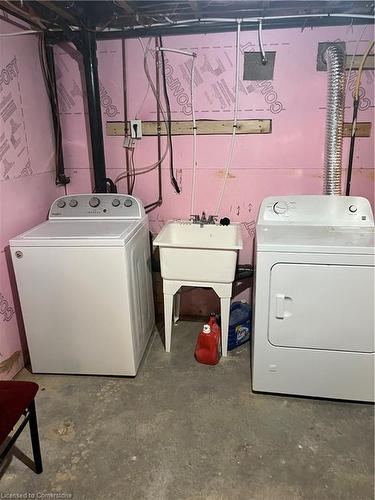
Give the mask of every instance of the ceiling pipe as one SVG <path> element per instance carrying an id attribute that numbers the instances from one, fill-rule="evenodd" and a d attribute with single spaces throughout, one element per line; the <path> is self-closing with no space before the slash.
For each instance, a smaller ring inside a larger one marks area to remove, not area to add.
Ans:
<path id="1" fill-rule="evenodd" d="M 324 13 L 320 14 L 311 14 L 303 15 L 305 14 L 284 16 L 266 16 L 246 18 L 241 19 L 241 23 L 254 23 L 259 24 L 259 22 L 277 20 L 316 18 L 333 18 L 335 17 L 357 19 L 366 19 L 375 21 L 375 16 L 360 14 L 345 14 L 337 13 L 327 14 Z M 148 24 L 146 28 L 153 28 L 171 26 L 183 26 L 198 23 L 202 24 L 207 23 L 238 23 L 238 18 L 200 18 L 198 19 L 191 19 L 176 21 L 170 20 L 166 23 L 158 23 Z M 135 25 L 137 26 L 125 27 L 120 30 L 111 28 L 107 30 L 103 30 L 103 32 L 108 31 L 122 31 L 144 29 L 146 25 Z"/>

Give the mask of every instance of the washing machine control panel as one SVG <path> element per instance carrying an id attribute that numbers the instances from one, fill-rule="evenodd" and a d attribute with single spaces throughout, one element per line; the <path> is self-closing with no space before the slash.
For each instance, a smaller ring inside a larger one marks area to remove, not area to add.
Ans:
<path id="1" fill-rule="evenodd" d="M 142 203 L 136 198 L 130 195 L 118 194 L 98 194 L 73 195 L 69 195 L 58 198 L 52 205 L 49 214 L 49 219 L 140 219 L 145 216 L 145 212 Z"/>
<path id="2" fill-rule="evenodd" d="M 282 224 L 309 225 L 323 226 L 327 225 L 338 226 L 353 226 L 374 227 L 373 214 L 368 200 L 362 197 L 348 196 L 306 195 L 296 195 L 294 196 L 287 196 L 271 197 L 264 199 L 261 205 L 258 218 L 258 224 Z"/>
<path id="3" fill-rule="evenodd" d="M 287 202 L 285 201 L 278 201 L 272 206 L 274 213 L 279 214 L 283 214 L 287 213 L 289 206 Z"/>

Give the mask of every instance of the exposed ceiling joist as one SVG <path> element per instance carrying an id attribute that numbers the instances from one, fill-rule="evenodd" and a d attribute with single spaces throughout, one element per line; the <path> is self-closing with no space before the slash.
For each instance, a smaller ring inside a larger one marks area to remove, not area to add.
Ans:
<path id="1" fill-rule="evenodd" d="M 43 29 L 49 28 L 66 30 L 68 26 L 80 26 L 84 28 L 89 25 L 91 29 L 96 29 L 100 38 L 128 37 L 190 33 L 222 32 L 234 29 L 234 20 L 243 19 L 242 29 L 257 29 L 257 18 L 263 17 L 263 29 L 314 26 L 343 25 L 374 22 L 374 3 L 366 0 L 350 1 L 329 0 L 325 1 L 310 1 L 270 0 L 266 1 L 230 0 L 171 0 L 167 1 L 141 0 L 73 0 L 69 1 L 35 0 L 0 0 L 0 6 L 25 21 L 36 23 Z M 360 19 L 350 17 L 356 15 L 366 16 Z M 208 19 L 220 19 L 218 21 L 203 22 Z M 343 17 L 333 17 L 334 13 Z M 245 21 L 253 18 L 253 22 Z"/>
<path id="2" fill-rule="evenodd" d="M 70 13 L 70 12 L 54 2 L 47 0 L 38 0 L 38 3 L 40 3 L 53 12 L 57 14 L 63 18 L 68 22 L 73 25 L 78 26 L 81 24 L 77 18 Z"/>

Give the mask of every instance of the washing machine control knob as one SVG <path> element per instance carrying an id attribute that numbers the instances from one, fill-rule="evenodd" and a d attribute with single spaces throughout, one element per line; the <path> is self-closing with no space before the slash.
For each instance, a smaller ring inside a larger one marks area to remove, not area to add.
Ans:
<path id="1" fill-rule="evenodd" d="M 355 205 L 351 205 L 349 206 L 349 210 L 352 214 L 353 213 L 357 212 L 357 207 Z"/>
<path id="2" fill-rule="evenodd" d="M 288 209 L 288 205 L 286 202 L 282 202 L 276 202 L 273 206 L 273 211 L 277 214 L 285 214 Z"/>
<path id="3" fill-rule="evenodd" d="M 128 199 L 125 199 L 124 205 L 127 207 L 131 207 L 133 203 L 131 199 L 127 198 Z"/>
<path id="4" fill-rule="evenodd" d="M 92 197 L 89 201 L 89 205 L 94 208 L 98 207 L 100 204 L 100 199 L 97 197 Z"/>
<path id="5" fill-rule="evenodd" d="M 66 206 L 66 202 L 62 199 L 60 200 L 58 200 L 56 204 L 58 208 L 64 208 Z"/>
<path id="6" fill-rule="evenodd" d="M 112 204 L 114 207 L 118 207 L 120 204 L 120 200 L 115 198 L 114 200 L 113 198 Z"/>
<path id="7" fill-rule="evenodd" d="M 69 203 L 70 207 L 74 207 L 73 208 L 77 206 L 78 205 L 78 201 L 75 199 L 71 199 Z"/>

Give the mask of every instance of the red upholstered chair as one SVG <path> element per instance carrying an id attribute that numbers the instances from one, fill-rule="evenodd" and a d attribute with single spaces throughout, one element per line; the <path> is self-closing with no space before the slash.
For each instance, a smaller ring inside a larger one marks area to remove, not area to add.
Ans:
<path id="1" fill-rule="evenodd" d="M 0 452 L 0 463 L 4 460 L 24 428 L 29 423 L 35 467 L 35 472 L 39 475 L 42 471 L 42 464 L 37 423 L 35 404 L 34 399 L 39 388 L 37 384 L 32 382 L 16 381 L 0 381 L 0 447 L 5 443 L 6 439 L 23 414 L 23 419 L 5 445 L 4 449 Z"/>

